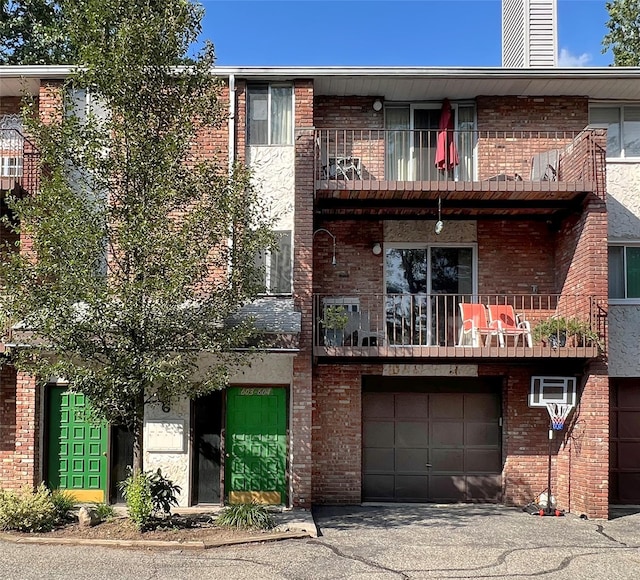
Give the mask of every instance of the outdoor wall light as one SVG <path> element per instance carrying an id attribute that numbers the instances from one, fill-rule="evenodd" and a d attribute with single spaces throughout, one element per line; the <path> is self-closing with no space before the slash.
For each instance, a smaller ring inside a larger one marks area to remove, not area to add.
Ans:
<path id="1" fill-rule="evenodd" d="M 377 242 L 373 244 L 372 249 L 372 253 L 377 256 L 381 254 L 382 252 L 382 247 L 380 243 L 378 242 Z"/>
<path id="2" fill-rule="evenodd" d="M 444 225 L 444 224 L 441 218 L 441 199 L 439 196 L 438 203 L 438 220 L 435 225 L 435 234 L 438 235 L 443 231 Z"/>
<path id="3" fill-rule="evenodd" d="M 336 256 L 336 236 L 334 235 L 326 229 L 324 228 L 318 228 L 313 234 L 312 238 L 315 238 L 315 235 L 321 232 L 323 232 L 327 234 L 332 238 L 333 242 L 333 246 L 332 265 L 335 266 L 337 265 Z"/>
<path id="4" fill-rule="evenodd" d="M 381 111 L 383 107 L 383 103 L 382 102 L 380 99 L 376 99 L 373 103 L 373 110 L 377 112 Z"/>

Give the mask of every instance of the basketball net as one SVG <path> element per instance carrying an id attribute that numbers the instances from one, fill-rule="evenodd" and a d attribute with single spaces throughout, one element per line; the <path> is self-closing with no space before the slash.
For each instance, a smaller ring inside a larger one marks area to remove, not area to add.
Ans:
<path id="1" fill-rule="evenodd" d="M 562 430 L 564 426 L 565 421 L 573 406 L 569 404 L 547 403 L 547 409 L 551 420 L 553 430 Z"/>

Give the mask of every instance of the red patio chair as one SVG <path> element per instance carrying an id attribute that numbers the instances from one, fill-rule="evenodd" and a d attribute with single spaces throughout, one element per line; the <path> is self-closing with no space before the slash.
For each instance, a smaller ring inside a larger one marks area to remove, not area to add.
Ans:
<path id="1" fill-rule="evenodd" d="M 497 322 L 500 324 L 502 333 L 504 337 L 514 336 L 514 346 L 517 346 L 520 338 L 526 339 L 528 347 L 532 347 L 532 339 L 530 323 L 524 319 L 524 314 L 516 314 L 512 305 L 500 304 L 498 305 L 488 305 L 490 324 Z"/>
<path id="2" fill-rule="evenodd" d="M 473 303 L 459 303 L 462 321 L 459 338 L 458 346 L 481 346 L 481 337 L 484 336 L 484 346 L 489 346 L 493 336 L 497 336 L 498 340 L 499 346 L 504 347 L 504 336 L 502 332 L 500 321 L 487 322 L 486 308 L 483 304 Z"/>

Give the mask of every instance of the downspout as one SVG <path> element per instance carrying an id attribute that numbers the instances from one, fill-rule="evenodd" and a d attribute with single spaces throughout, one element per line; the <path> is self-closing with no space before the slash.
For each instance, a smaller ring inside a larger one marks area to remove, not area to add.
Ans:
<path id="1" fill-rule="evenodd" d="M 231 175 L 233 170 L 233 166 L 235 159 L 235 122 L 236 100 L 235 75 L 231 73 L 229 76 L 229 104 L 228 141 L 229 145 L 228 156 L 228 167 L 229 175 Z"/>

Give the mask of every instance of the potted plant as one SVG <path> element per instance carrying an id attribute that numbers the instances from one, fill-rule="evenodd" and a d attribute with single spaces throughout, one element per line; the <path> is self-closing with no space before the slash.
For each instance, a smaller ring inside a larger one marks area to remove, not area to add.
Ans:
<path id="1" fill-rule="evenodd" d="M 600 346 L 600 341 L 596 332 L 592 330 L 589 323 L 576 317 L 568 317 L 556 316 L 538 322 L 533 329 L 532 335 L 535 341 L 542 341 L 545 345 L 548 344 L 554 349 L 567 346 L 567 341 L 573 347 L 583 346 L 594 344 Z"/>
<path id="2" fill-rule="evenodd" d="M 342 346 L 344 342 L 344 332 L 349 321 L 349 316 L 343 305 L 331 305 L 324 308 L 324 317 L 320 322 L 324 329 L 324 340 L 326 346 Z"/>

